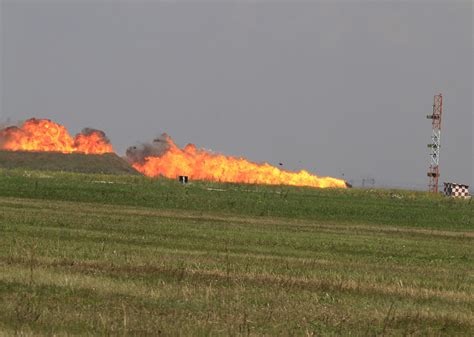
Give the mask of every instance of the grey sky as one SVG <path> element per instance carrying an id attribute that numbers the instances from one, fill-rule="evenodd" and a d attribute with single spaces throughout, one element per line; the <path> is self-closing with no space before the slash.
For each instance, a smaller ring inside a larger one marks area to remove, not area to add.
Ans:
<path id="1" fill-rule="evenodd" d="M 2 70 L 0 122 L 21 120 L 34 116 L 52 119 L 65 125 L 74 133 L 87 126 L 105 130 L 119 154 L 138 141 L 147 141 L 165 130 L 180 146 L 190 142 L 228 155 L 243 156 L 256 162 L 284 163 L 287 169 L 308 169 L 316 174 L 357 179 L 370 175 L 378 182 L 397 186 L 423 188 L 427 181 L 428 147 L 431 126 L 425 115 L 430 114 L 433 95 L 442 91 L 445 103 L 441 159 L 442 179 L 473 184 L 473 53 L 472 2 L 360 1 L 343 2 L 249 1 L 140 2 L 62 1 L 2 1 L 1 5 L 1 44 Z"/>

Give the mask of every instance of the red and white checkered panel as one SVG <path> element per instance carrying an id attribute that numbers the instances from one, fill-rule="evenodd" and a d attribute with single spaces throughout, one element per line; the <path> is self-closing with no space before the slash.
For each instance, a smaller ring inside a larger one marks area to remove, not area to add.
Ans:
<path id="1" fill-rule="evenodd" d="M 468 198 L 470 197 L 469 193 L 468 186 L 451 183 L 444 183 L 444 195 L 459 198 Z"/>

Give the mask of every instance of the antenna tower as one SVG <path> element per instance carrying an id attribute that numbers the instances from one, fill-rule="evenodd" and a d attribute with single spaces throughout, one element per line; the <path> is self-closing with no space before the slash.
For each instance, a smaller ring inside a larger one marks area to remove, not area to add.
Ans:
<path id="1" fill-rule="evenodd" d="M 441 135 L 442 101 L 442 94 L 434 95 L 433 110 L 432 115 L 428 115 L 427 118 L 432 120 L 432 134 L 431 138 L 432 142 L 427 146 L 431 149 L 430 156 L 430 165 L 429 170 L 427 174 L 429 178 L 429 183 L 428 188 L 429 192 L 436 193 L 438 192 L 438 181 L 440 174 L 439 166 L 440 148 Z"/>

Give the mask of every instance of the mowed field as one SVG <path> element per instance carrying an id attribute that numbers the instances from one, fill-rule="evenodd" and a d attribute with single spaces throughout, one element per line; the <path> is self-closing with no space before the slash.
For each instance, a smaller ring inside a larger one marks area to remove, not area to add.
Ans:
<path id="1" fill-rule="evenodd" d="M 115 176 L 9 170 L 0 172 L 0 335 L 230 336 L 409 336 L 473 336 L 474 329 L 474 202 L 452 200 L 419 192 L 368 190 L 327 190 L 193 182 L 187 185 L 163 179 L 154 180 L 138 176 Z"/>

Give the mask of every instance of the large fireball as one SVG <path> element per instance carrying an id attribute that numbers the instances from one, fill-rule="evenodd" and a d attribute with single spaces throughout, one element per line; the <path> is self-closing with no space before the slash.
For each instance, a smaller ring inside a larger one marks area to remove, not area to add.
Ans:
<path id="1" fill-rule="evenodd" d="M 103 132 L 99 130 L 91 129 L 85 129 L 73 138 L 69 133 L 65 127 L 49 120 L 31 118 L 23 123 L 19 126 L 12 126 L 0 130 L 0 150 L 21 151 L 56 152 L 69 153 L 101 154 L 106 153 L 113 152 L 112 146 Z"/>

